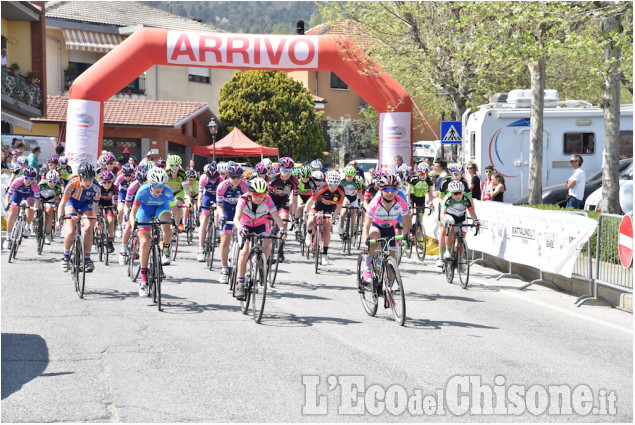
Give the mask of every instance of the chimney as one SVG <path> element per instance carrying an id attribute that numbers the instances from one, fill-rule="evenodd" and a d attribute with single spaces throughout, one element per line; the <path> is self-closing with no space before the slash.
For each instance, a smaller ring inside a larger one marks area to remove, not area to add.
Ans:
<path id="1" fill-rule="evenodd" d="M 305 34 L 305 30 L 304 21 L 302 20 L 298 20 L 296 26 L 296 31 L 298 35 L 303 35 Z"/>

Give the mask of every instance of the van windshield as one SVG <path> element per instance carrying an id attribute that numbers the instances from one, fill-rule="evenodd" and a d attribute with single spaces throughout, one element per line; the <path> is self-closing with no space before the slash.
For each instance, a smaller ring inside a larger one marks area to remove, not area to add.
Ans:
<path id="1" fill-rule="evenodd" d="M 358 161 L 358 168 L 365 172 L 368 172 L 370 168 L 377 168 L 377 163 L 359 163 Z"/>

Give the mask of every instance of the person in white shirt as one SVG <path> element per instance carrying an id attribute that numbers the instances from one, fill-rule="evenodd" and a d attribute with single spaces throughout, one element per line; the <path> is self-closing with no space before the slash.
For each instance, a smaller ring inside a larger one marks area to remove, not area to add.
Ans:
<path id="1" fill-rule="evenodd" d="M 1 55 L 1 65 L 2 67 L 6 67 L 8 66 L 7 59 L 7 50 L 6 48 L 2 48 Z"/>
<path id="2" fill-rule="evenodd" d="M 566 183 L 568 190 L 567 201 L 566 208 L 572 207 L 576 209 L 581 209 L 584 196 L 585 184 L 585 172 L 581 168 L 583 161 L 582 157 L 579 155 L 571 155 L 570 164 L 574 171 L 570 178 Z"/>

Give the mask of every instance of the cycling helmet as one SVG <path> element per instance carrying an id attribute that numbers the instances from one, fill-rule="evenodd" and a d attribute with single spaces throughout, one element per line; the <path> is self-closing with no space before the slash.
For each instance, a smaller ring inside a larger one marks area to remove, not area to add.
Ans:
<path id="1" fill-rule="evenodd" d="M 311 168 L 314 169 L 319 169 L 321 170 L 323 166 L 321 161 L 318 158 L 310 163 Z"/>
<path id="2" fill-rule="evenodd" d="M 77 172 L 79 176 L 85 179 L 94 179 L 96 175 L 96 173 L 95 169 L 93 165 L 87 162 L 82 162 L 79 166 Z"/>
<path id="3" fill-rule="evenodd" d="M 399 182 L 398 178 L 395 175 L 388 173 L 382 175 L 379 181 L 379 185 L 381 188 L 388 187 L 392 187 L 396 188 L 398 186 Z"/>
<path id="4" fill-rule="evenodd" d="M 105 155 L 101 155 L 97 160 L 96 162 L 98 166 L 105 166 Z"/>
<path id="5" fill-rule="evenodd" d="M 428 164 L 424 162 L 423 162 L 419 164 L 418 163 L 417 170 L 420 173 L 424 173 L 428 174 L 430 172 L 430 168 Z"/>
<path id="6" fill-rule="evenodd" d="M 19 164 L 27 164 L 28 162 L 28 160 L 26 156 L 22 156 L 22 155 L 18 157 L 17 162 Z"/>
<path id="7" fill-rule="evenodd" d="M 252 176 L 253 172 L 251 169 L 246 169 L 248 170 L 244 170 L 243 175 L 243 176 L 245 179 L 249 179 Z"/>
<path id="8" fill-rule="evenodd" d="M 379 171 L 374 171 L 372 175 L 372 179 L 374 182 L 378 182 L 381 178 L 383 174 L 382 171 L 378 170 Z"/>
<path id="9" fill-rule="evenodd" d="M 157 167 L 162 168 L 160 169 L 165 169 L 166 165 L 166 160 L 162 158 L 160 158 L 153 164 Z"/>
<path id="10" fill-rule="evenodd" d="M 150 170 L 147 174 L 147 182 L 150 184 L 163 184 L 167 183 L 168 179 L 167 173 L 164 169 L 155 167 Z"/>
<path id="11" fill-rule="evenodd" d="M 113 172 L 107 170 L 103 170 L 100 174 L 100 181 L 103 183 L 109 182 L 113 182 L 115 180 L 115 176 Z"/>
<path id="12" fill-rule="evenodd" d="M 266 175 L 267 171 L 267 168 L 264 162 L 260 162 L 256 164 L 255 169 L 256 173 L 260 176 Z"/>
<path id="13" fill-rule="evenodd" d="M 294 162 L 291 158 L 287 157 L 283 157 L 282 159 L 281 157 L 278 163 L 281 169 L 292 169 L 294 166 Z"/>
<path id="14" fill-rule="evenodd" d="M 37 176 L 37 171 L 34 167 L 30 166 L 27 166 L 22 172 L 23 176 L 27 177 L 34 178 Z"/>
<path id="15" fill-rule="evenodd" d="M 268 158 L 264 158 L 262 161 L 262 162 L 265 166 L 268 169 L 272 167 L 272 161 Z"/>
<path id="16" fill-rule="evenodd" d="M 464 186 L 462 182 L 458 181 L 451 181 L 448 186 L 448 191 L 452 193 L 459 192 L 463 192 L 464 190 Z"/>
<path id="17" fill-rule="evenodd" d="M 217 169 L 220 174 L 226 174 L 228 165 L 227 162 L 219 162 L 217 166 Z"/>
<path id="18" fill-rule="evenodd" d="M 226 171 L 228 175 L 233 176 L 238 176 L 242 175 L 243 171 L 241 166 L 239 165 L 234 163 L 227 166 L 227 170 Z"/>
<path id="19" fill-rule="evenodd" d="M 361 176 L 357 175 L 355 176 L 355 180 L 359 185 L 359 186 L 363 187 L 364 185 L 364 180 Z"/>
<path id="20" fill-rule="evenodd" d="M 355 176 L 356 174 L 356 169 L 352 166 L 348 166 L 344 168 L 344 172 L 345 176 Z"/>
<path id="21" fill-rule="evenodd" d="M 147 178 L 148 170 L 144 167 L 145 168 L 140 168 L 136 171 L 135 176 L 136 180 L 138 180 L 140 184 L 144 184 L 146 182 Z"/>
<path id="22" fill-rule="evenodd" d="M 310 166 L 303 166 L 299 168 L 299 177 L 308 178 L 312 175 L 311 174 L 312 170 L 311 170 Z"/>
<path id="23" fill-rule="evenodd" d="M 124 163 L 121 169 L 122 174 L 126 176 L 132 176 L 134 173 L 134 167 L 129 163 Z"/>
<path id="24" fill-rule="evenodd" d="M 68 164 L 68 158 L 65 156 L 60 156 L 59 159 L 59 163 L 62 164 Z"/>
<path id="25" fill-rule="evenodd" d="M 317 170 L 312 172 L 311 177 L 317 182 L 321 182 L 323 181 L 325 177 L 323 172 L 319 170 Z"/>
<path id="26" fill-rule="evenodd" d="M 214 180 L 216 180 L 220 176 L 218 171 L 214 162 L 208 164 L 207 170 L 205 172 L 209 179 Z"/>
<path id="27" fill-rule="evenodd" d="M 114 163 L 116 160 L 115 156 L 112 154 L 107 154 L 105 155 L 104 156 L 104 160 L 106 164 L 110 163 Z"/>
<path id="28" fill-rule="evenodd" d="M 212 163 L 205 164 L 204 169 L 203 167 L 203 172 L 206 173 L 207 173 L 208 169 L 213 169 L 211 170 L 215 171 L 217 170 L 217 166 L 215 161 L 210 162 Z"/>
<path id="29" fill-rule="evenodd" d="M 60 175 L 59 174 L 56 170 L 52 170 L 48 171 L 45 177 L 48 182 L 55 183 L 59 182 L 61 179 Z"/>
<path id="30" fill-rule="evenodd" d="M 178 155 L 168 155 L 167 160 L 167 165 L 171 167 L 172 166 L 176 165 L 180 165 L 182 164 L 182 160 L 180 156 Z"/>
<path id="31" fill-rule="evenodd" d="M 339 173 L 336 171 L 329 171 L 326 175 L 325 179 L 326 179 L 327 184 L 330 186 L 335 186 L 339 185 L 341 181 Z"/>
<path id="32" fill-rule="evenodd" d="M 448 166 L 448 170 L 452 173 L 458 173 L 462 174 L 465 172 L 461 163 L 453 163 Z"/>
<path id="33" fill-rule="evenodd" d="M 189 169 L 185 171 L 186 177 L 187 175 L 188 180 L 196 180 L 197 178 L 197 173 L 196 171 L 192 169 Z"/>
<path id="34" fill-rule="evenodd" d="M 252 179 L 249 183 L 248 188 L 249 192 L 254 193 L 266 193 L 268 189 L 268 185 L 265 180 L 259 177 Z"/>
<path id="35" fill-rule="evenodd" d="M 57 156 L 52 156 L 49 160 L 49 164 L 53 165 L 54 166 L 58 166 L 59 164 L 59 160 Z"/>
<path id="36" fill-rule="evenodd" d="M 149 170 L 152 168 L 154 168 L 155 164 L 153 161 L 148 161 L 150 160 L 146 161 L 144 165 L 145 165 L 146 169 Z"/>
<path id="37" fill-rule="evenodd" d="M 279 174 L 281 169 L 282 168 L 278 165 L 273 165 L 270 170 L 271 174 Z"/>

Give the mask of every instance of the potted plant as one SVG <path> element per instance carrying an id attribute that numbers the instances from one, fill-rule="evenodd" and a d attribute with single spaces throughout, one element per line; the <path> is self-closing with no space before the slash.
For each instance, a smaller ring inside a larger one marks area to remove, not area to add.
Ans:
<path id="1" fill-rule="evenodd" d="M 20 66 L 18 65 L 19 64 L 15 62 L 11 64 L 8 69 L 9 69 L 9 73 L 13 75 L 17 75 L 20 69 Z"/>
<path id="2" fill-rule="evenodd" d="M 37 74 L 32 71 L 30 71 L 25 74 L 25 75 L 27 82 L 27 83 L 32 84 L 38 78 Z"/>

